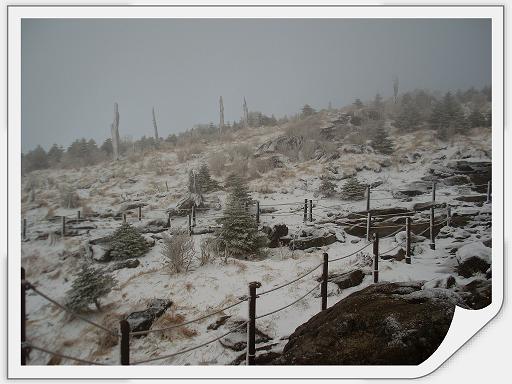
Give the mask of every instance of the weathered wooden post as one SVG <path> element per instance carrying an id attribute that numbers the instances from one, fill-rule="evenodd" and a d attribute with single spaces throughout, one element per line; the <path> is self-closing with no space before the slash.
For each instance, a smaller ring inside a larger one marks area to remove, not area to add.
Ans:
<path id="1" fill-rule="evenodd" d="M 195 227 L 196 225 L 196 210 L 195 203 L 192 207 L 192 226 Z"/>
<path id="2" fill-rule="evenodd" d="M 166 190 L 168 193 L 169 191 L 168 182 L 166 181 L 165 180 Z"/>
<path id="3" fill-rule="evenodd" d="M 447 217 L 446 222 L 447 220 L 447 226 L 450 227 L 451 219 L 451 207 L 449 206 L 447 206 Z"/>
<path id="4" fill-rule="evenodd" d="M 486 202 L 489 203 L 491 202 L 491 180 L 489 180 L 487 184 L 487 197 Z"/>
<path id="5" fill-rule="evenodd" d="M 430 248 L 433 250 L 435 250 L 435 246 L 434 227 L 434 206 L 431 207 L 430 216 Z"/>
<path id="6" fill-rule="evenodd" d="M 66 217 L 64 216 L 62 216 L 62 234 L 63 238 L 65 236 L 66 228 Z"/>
<path id="7" fill-rule="evenodd" d="M 140 204 L 138 207 L 138 220 L 141 221 L 142 217 L 142 207 Z"/>
<path id="8" fill-rule="evenodd" d="M 26 218 L 23 219 L 22 236 L 23 240 L 27 239 L 26 238 L 26 232 L 27 222 Z"/>
<path id="9" fill-rule="evenodd" d="M 366 234 L 367 240 L 368 241 L 370 241 L 370 237 L 371 223 L 371 213 L 369 210 L 367 213 Z"/>
<path id="10" fill-rule="evenodd" d="M 190 214 L 188 216 L 188 228 L 189 236 L 192 235 L 192 218 Z"/>
<path id="11" fill-rule="evenodd" d="M 327 293 L 328 271 L 328 253 L 323 253 L 323 270 L 322 274 L 321 293 L 322 300 L 321 305 L 321 309 L 322 311 L 327 309 Z"/>
<path id="12" fill-rule="evenodd" d="M 123 213 L 123 223 L 126 223 L 126 213 Z"/>
<path id="13" fill-rule="evenodd" d="M 167 223 L 167 228 L 170 228 L 171 226 L 171 212 L 168 212 Z"/>
<path id="14" fill-rule="evenodd" d="M 433 181 L 432 186 L 432 202 L 435 202 L 436 196 L 436 183 L 437 182 Z"/>
<path id="15" fill-rule="evenodd" d="M 77 212 L 77 219 L 80 220 L 81 218 L 81 212 L 79 209 Z"/>
<path id="16" fill-rule="evenodd" d="M 257 288 L 261 287 L 261 283 L 257 282 L 250 282 L 249 285 L 248 317 L 247 332 L 247 344 L 246 361 L 246 365 L 255 365 L 255 354 L 256 352 L 255 343 L 256 325 L 255 327 L 256 313 L 256 297 L 257 299 L 256 290 Z"/>
<path id="17" fill-rule="evenodd" d="M 259 224 L 260 222 L 260 206 L 259 201 L 256 201 L 256 223 Z"/>
<path id="18" fill-rule="evenodd" d="M 22 266 L 21 271 L 21 344 L 22 342 L 21 349 L 21 365 L 26 365 L 27 349 L 25 345 L 26 341 L 26 291 L 25 274 L 25 270 Z"/>
<path id="19" fill-rule="evenodd" d="M 367 198 L 366 211 L 370 212 L 370 193 L 371 195 L 370 189 L 370 185 L 368 185 L 367 188 Z"/>
<path id="20" fill-rule="evenodd" d="M 379 279 L 379 236 L 377 232 L 375 233 L 374 234 L 373 248 L 374 260 L 374 272 L 373 270 L 374 283 L 378 283 Z"/>
<path id="21" fill-rule="evenodd" d="M 121 320 L 120 323 L 121 340 L 120 345 L 120 349 L 121 365 L 130 365 L 130 326 L 127 320 Z"/>
<path id="22" fill-rule="evenodd" d="M 305 199 L 304 202 L 304 211 L 303 218 L 304 224 L 307 220 L 307 213 L 308 199 Z"/>
<path id="23" fill-rule="evenodd" d="M 405 260 L 406 264 L 411 264 L 411 219 L 410 217 L 406 217 L 406 251 Z"/>
<path id="24" fill-rule="evenodd" d="M 309 221 L 312 222 L 313 220 L 313 202 L 310 198 L 309 203 Z"/>

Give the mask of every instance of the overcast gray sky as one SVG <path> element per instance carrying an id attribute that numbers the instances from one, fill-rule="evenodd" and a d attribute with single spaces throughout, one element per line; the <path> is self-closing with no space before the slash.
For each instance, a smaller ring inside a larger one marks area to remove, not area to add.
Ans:
<path id="1" fill-rule="evenodd" d="M 370 99 L 378 92 L 385 96 L 392 95 L 392 77 L 397 74 L 400 79 L 400 91 L 422 88 L 445 90 L 491 85 L 491 22 L 487 20 L 339 20 L 257 20 L 182 20 L 168 19 L 150 20 L 24 19 L 22 23 L 22 150 L 27 151 L 39 144 L 48 149 L 54 142 L 66 146 L 79 137 L 93 138 L 100 144 L 110 133 L 114 101 L 119 103 L 121 136 L 130 135 L 134 138 L 152 134 L 151 107 L 155 106 L 160 135 L 166 137 L 169 133 L 183 131 L 200 122 L 218 122 L 218 97 L 223 95 L 226 120 L 240 119 L 243 95 L 251 109 L 278 116 L 295 113 L 307 102 L 316 108 L 326 107 L 330 100 L 335 107 L 351 103 L 355 98 Z"/>

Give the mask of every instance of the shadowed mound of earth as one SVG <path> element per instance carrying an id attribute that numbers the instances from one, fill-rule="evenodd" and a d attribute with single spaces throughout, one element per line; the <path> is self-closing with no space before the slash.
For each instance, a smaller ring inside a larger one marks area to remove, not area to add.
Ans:
<path id="1" fill-rule="evenodd" d="M 445 289 L 421 289 L 423 282 L 410 282 L 406 283 L 384 283 L 373 285 L 351 295 L 324 311 L 318 314 L 296 329 L 285 346 L 282 354 L 269 362 L 262 359 L 259 364 L 288 365 L 417 365 L 426 360 L 439 346 L 446 335 L 451 323 L 456 305 L 464 305 L 457 294 Z"/>

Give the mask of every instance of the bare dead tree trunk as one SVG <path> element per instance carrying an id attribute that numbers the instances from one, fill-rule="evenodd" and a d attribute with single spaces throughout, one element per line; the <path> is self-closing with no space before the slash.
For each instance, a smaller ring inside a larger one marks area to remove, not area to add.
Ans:
<path id="1" fill-rule="evenodd" d="M 399 81 L 398 77 L 395 77 L 393 81 L 394 97 L 394 103 L 396 104 L 398 99 Z"/>
<path id="2" fill-rule="evenodd" d="M 118 159 L 119 161 L 119 129 L 118 131 L 119 125 L 119 115 L 118 106 L 117 102 L 115 103 L 114 104 L 114 119 L 112 124 L 111 125 L 111 135 L 112 139 L 113 155 L 113 159 L 117 161 Z"/>
<path id="3" fill-rule="evenodd" d="M 157 126 L 157 124 L 156 120 L 154 106 L 152 109 L 153 124 L 154 130 L 154 137 L 156 142 L 158 142 L 159 138 Z"/>
<path id="4" fill-rule="evenodd" d="M 248 109 L 245 97 L 244 96 L 243 107 L 243 122 L 245 127 L 248 127 L 249 119 L 248 114 L 249 116 Z"/>
<path id="5" fill-rule="evenodd" d="M 219 125 L 219 129 L 221 135 L 223 133 L 224 125 L 224 111 L 223 100 L 222 96 L 220 96 L 219 101 L 220 116 Z"/>

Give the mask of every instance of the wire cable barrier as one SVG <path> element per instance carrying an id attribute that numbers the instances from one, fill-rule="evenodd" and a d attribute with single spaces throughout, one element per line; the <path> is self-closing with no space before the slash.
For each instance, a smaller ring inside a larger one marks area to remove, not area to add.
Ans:
<path id="1" fill-rule="evenodd" d="M 107 365 L 105 364 L 91 361 L 67 355 L 57 352 L 52 351 L 32 344 L 27 342 L 23 343 L 22 342 L 22 347 L 24 347 L 30 349 L 38 350 L 45 353 L 58 357 L 90 365 Z"/>
<path id="2" fill-rule="evenodd" d="M 305 294 L 296 300 L 282 307 L 275 310 L 259 316 L 256 316 L 256 319 L 265 318 L 263 317 L 269 316 L 273 314 L 277 313 L 293 305 L 300 301 L 310 294 L 322 284 L 320 283 L 319 283 L 316 285 L 310 290 Z"/>
<path id="3" fill-rule="evenodd" d="M 160 356 L 153 358 L 137 361 L 130 363 L 133 365 L 137 365 L 147 363 L 164 359 L 169 358 L 195 350 L 210 344 L 221 339 L 226 336 L 236 331 L 249 323 L 245 322 L 233 329 L 215 338 L 201 344 L 188 348 L 184 350 L 169 354 L 162 356 Z"/>

